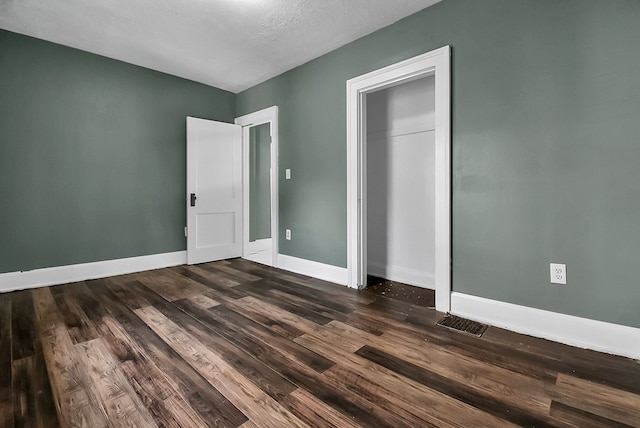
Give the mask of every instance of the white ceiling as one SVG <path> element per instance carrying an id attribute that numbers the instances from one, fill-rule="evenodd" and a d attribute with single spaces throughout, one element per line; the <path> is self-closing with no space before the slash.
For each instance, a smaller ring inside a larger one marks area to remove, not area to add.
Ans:
<path id="1" fill-rule="evenodd" d="M 69 46 L 196 81 L 234 92 L 241 91 L 348 43 L 435 3 L 441 0 L 0 0 L 0 28 Z"/>

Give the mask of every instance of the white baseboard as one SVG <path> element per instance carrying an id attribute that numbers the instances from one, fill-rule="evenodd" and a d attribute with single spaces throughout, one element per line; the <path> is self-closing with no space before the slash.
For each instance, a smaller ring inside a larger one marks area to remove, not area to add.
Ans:
<path id="1" fill-rule="evenodd" d="M 451 313 L 460 316 L 494 326 L 533 336 L 547 339 L 582 348 L 594 350 L 636 359 L 640 359 L 640 329 L 532 308 L 493 300 L 460 293 L 455 292 L 451 293 Z"/>
<path id="2" fill-rule="evenodd" d="M 125 274 L 186 264 L 186 251 L 174 252 L 95 262 L 63 266 L 0 274 L 0 292 L 7 292 L 17 290 L 62 284 Z"/>
<path id="3" fill-rule="evenodd" d="M 309 276 L 315 278 L 347 286 L 348 281 L 348 269 L 299 258 L 280 254 L 278 254 L 278 268 L 289 271 Z"/>
<path id="4" fill-rule="evenodd" d="M 255 252 L 242 257 L 247 260 L 266 265 L 272 266 L 273 260 L 272 253 L 270 249 L 265 251 Z"/>
<path id="5" fill-rule="evenodd" d="M 384 265 L 369 261 L 367 268 L 369 275 L 377 276 L 385 279 L 419 287 L 431 289 L 435 289 L 435 275 L 401 267 Z"/>

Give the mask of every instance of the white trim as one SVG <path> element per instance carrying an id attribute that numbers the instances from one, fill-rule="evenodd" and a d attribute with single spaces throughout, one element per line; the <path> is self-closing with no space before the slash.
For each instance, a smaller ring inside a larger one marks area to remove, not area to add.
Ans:
<path id="1" fill-rule="evenodd" d="M 247 242 L 248 246 L 244 248 L 247 250 L 244 253 L 243 258 L 252 261 L 270 266 L 273 266 L 272 249 L 272 238 L 268 238 L 264 239 L 260 239 L 252 242 Z"/>
<path id="2" fill-rule="evenodd" d="M 353 288 L 362 288 L 366 283 L 366 199 L 366 148 L 366 130 L 365 97 L 367 93 L 429 75 L 435 73 L 435 126 L 435 174 L 436 196 L 435 216 L 436 220 L 435 253 L 435 268 L 436 310 L 448 313 L 450 306 L 451 284 L 451 227 L 450 223 L 451 201 L 451 166 L 450 87 L 450 47 L 446 46 L 438 49 L 349 80 L 347 84 L 347 255 L 348 285 Z"/>
<path id="3" fill-rule="evenodd" d="M 570 345 L 637 359 L 640 359 L 640 329 L 636 328 L 547 311 L 454 292 L 451 296 L 451 313 L 460 316 L 520 333 L 543 338 Z"/>
<path id="4" fill-rule="evenodd" d="M 269 266 L 272 266 L 272 254 L 270 250 L 266 251 L 256 252 L 243 257 L 244 259 Z"/>
<path id="5" fill-rule="evenodd" d="M 369 260 L 368 265 L 368 274 L 389 280 L 398 282 L 423 288 L 434 289 L 435 283 L 435 276 L 431 273 L 427 273 L 403 267 L 373 263 Z"/>
<path id="6" fill-rule="evenodd" d="M 87 263 L 63 266 L 0 274 L 0 292 L 5 292 L 68 283 L 132 273 L 186 264 L 187 260 L 187 251 L 174 252 Z"/>
<path id="7" fill-rule="evenodd" d="M 347 269 L 304 259 L 293 257 L 287 255 L 279 254 L 278 257 L 278 268 L 289 271 L 301 274 L 342 285 L 347 285 L 348 273 Z"/>
<path id="8" fill-rule="evenodd" d="M 278 157 L 278 106 L 273 106 L 268 108 L 236 118 L 234 123 L 243 127 L 242 139 L 243 151 L 243 257 L 247 258 L 250 256 L 249 241 L 249 175 L 247 167 L 249 163 L 249 127 L 255 125 L 255 126 L 266 123 L 270 123 L 271 139 L 271 242 L 271 260 L 268 264 L 263 258 L 261 262 L 276 267 L 278 267 L 279 232 L 278 211 L 279 203 L 278 182 L 279 178 Z"/>

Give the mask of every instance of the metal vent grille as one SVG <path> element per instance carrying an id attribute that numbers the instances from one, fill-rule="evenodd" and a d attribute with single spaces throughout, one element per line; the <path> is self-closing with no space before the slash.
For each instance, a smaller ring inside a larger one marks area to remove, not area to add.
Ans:
<path id="1" fill-rule="evenodd" d="M 470 320 L 456 316 L 450 315 L 446 316 L 436 323 L 436 324 L 456 331 L 460 331 L 469 334 L 479 337 L 484 333 L 488 326 L 475 321 Z"/>

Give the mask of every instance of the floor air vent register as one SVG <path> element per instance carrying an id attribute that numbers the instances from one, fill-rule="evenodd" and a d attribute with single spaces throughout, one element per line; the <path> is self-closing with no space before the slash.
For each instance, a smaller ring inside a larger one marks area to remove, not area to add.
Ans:
<path id="1" fill-rule="evenodd" d="M 488 326 L 475 321 L 470 320 L 456 316 L 449 315 L 446 316 L 436 323 L 438 325 L 453 330 L 473 335 L 479 337 L 484 333 Z"/>

